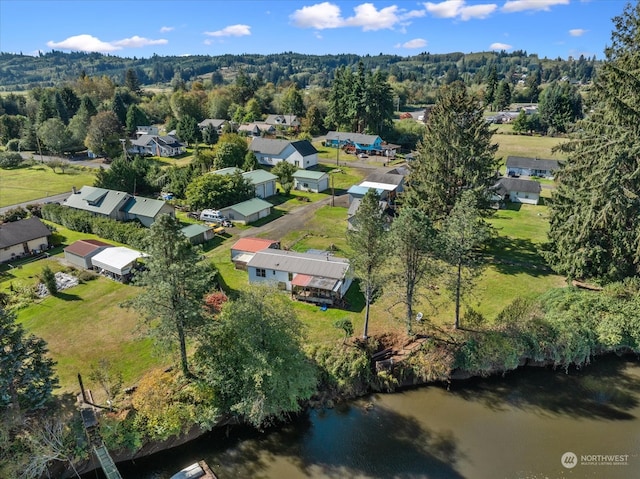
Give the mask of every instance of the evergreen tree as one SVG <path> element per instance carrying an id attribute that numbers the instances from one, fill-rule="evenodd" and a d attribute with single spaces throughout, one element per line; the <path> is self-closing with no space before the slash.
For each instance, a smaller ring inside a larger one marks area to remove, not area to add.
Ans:
<path id="1" fill-rule="evenodd" d="M 571 278 L 594 279 L 607 283 L 640 273 L 640 197 L 640 113 L 637 108 L 640 98 L 640 52 L 637 39 L 640 35 L 640 4 L 626 6 L 622 15 L 615 18 L 611 45 L 605 50 L 606 60 L 596 76 L 589 101 L 591 111 L 587 117 L 579 121 L 570 142 L 565 146 L 570 156 L 556 176 L 557 187 L 551 198 L 548 260 L 556 271 Z"/>
<path id="2" fill-rule="evenodd" d="M 58 387 L 58 380 L 54 373 L 55 362 L 49 357 L 46 343 L 43 339 L 26 334 L 21 324 L 17 323 L 14 314 L 0 308 L 0 414 L 5 415 L 9 410 L 27 412 L 42 408 L 52 397 L 53 390 Z"/>
<path id="3" fill-rule="evenodd" d="M 146 114 L 139 106 L 135 104 L 131 104 L 127 110 L 126 121 L 126 134 L 132 135 L 136 132 L 138 127 L 141 126 L 149 125 L 149 120 Z"/>
<path id="4" fill-rule="evenodd" d="M 568 82 L 562 81 L 556 81 L 547 87 L 540 95 L 539 110 L 539 114 L 543 125 L 546 129 L 548 134 L 564 133 L 567 132 L 572 124 L 582 117 L 582 97 L 577 88 Z"/>
<path id="5" fill-rule="evenodd" d="M 497 90 L 494 103 L 494 109 L 497 111 L 502 111 L 507 109 L 511 103 L 512 92 L 510 83 L 506 80 L 502 80 L 499 84 Z"/>
<path id="6" fill-rule="evenodd" d="M 305 112 L 305 108 L 303 99 L 302 95 L 298 89 L 297 85 L 293 85 L 289 87 L 283 96 L 281 103 L 282 105 L 282 110 L 284 114 L 303 116 Z"/>
<path id="7" fill-rule="evenodd" d="M 364 294 L 366 306 L 363 334 L 363 340 L 368 338 L 369 315 L 370 307 L 377 291 L 383 283 L 381 268 L 385 259 L 386 245 L 386 233 L 384 215 L 379 196 L 374 189 L 369 189 L 362 199 L 352 222 L 354 228 L 347 231 L 347 237 L 348 243 L 353 252 L 351 256 L 351 264 L 355 277 L 359 279 L 361 290 Z"/>
<path id="8" fill-rule="evenodd" d="M 483 116 L 483 112 L 479 101 L 470 94 L 463 83 L 457 82 L 442 88 L 427 120 L 424 138 L 419 146 L 416 160 L 412 162 L 410 173 L 407 180 L 407 187 L 402 197 L 403 203 L 423 210 L 435 223 L 447 216 L 464 190 L 472 190 L 476 195 L 479 206 L 484 209 L 489 207 L 488 190 L 495 182 L 498 164 L 495 154 L 499 145 L 491 143 L 493 132 Z"/>
<path id="9" fill-rule="evenodd" d="M 188 144 L 195 144 L 199 141 L 201 136 L 200 131 L 197 120 L 191 116 L 185 114 L 178 122 L 176 131 L 177 135 L 180 139 Z"/>
<path id="10" fill-rule="evenodd" d="M 208 124 L 202 131 L 203 142 L 211 146 L 216 144 L 219 138 L 217 128 L 210 124 Z"/>
<path id="11" fill-rule="evenodd" d="M 116 92 L 112 100 L 111 109 L 115 114 L 118 120 L 121 125 L 125 125 L 126 123 L 127 109 L 127 105 L 126 105 L 122 95 L 118 92 Z"/>
<path id="12" fill-rule="evenodd" d="M 128 68 L 125 74 L 125 87 L 129 89 L 133 93 L 137 95 L 141 93 L 141 88 L 137 73 L 135 70 L 136 69 Z"/>
<path id="13" fill-rule="evenodd" d="M 191 377 L 187 353 L 187 340 L 194 335 L 204 322 L 203 309 L 203 298 L 206 292 L 213 288 L 216 272 L 212 264 L 200 262 L 200 255 L 181 231 L 181 224 L 177 219 L 169 215 L 161 215 L 152 225 L 146 240 L 144 250 L 149 256 L 146 261 L 146 268 L 135 275 L 134 280 L 135 284 L 143 288 L 143 293 L 125 304 L 141 312 L 152 336 L 158 344 L 171 348 L 177 344 L 179 348 L 181 369 L 185 377 Z"/>
<path id="14" fill-rule="evenodd" d="M 486 88 L 484 96 L 484 103 L 486 107 L 494 104 L 498 83 L 497 69 L 495 65 L 491 67 L 488 75 Z"/>

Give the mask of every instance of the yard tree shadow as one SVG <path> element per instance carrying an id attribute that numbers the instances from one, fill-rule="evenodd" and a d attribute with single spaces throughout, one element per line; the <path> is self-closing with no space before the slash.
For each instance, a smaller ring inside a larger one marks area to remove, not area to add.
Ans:
<path id="1" fill-rule="evenodd" d="M 67 292 L 58 291 L 55 295 L 55 297 L 64 301 L 81 301 L 83 298 L 75 294 L 65 293 Z"/>
<path id="2" fill-rule="evenodd" d="M 450 392 L 469 401 L 480 402 L 490 409 L 499 410 L 514 408 L 533 411 L 544 415 L 565 416 L 576 418 L 615 420 L 630 420 L 635 418 L 631 411 L 639 405 L 640 384 L 634 376 L 625 371 L 626 366 L 640 364 L 637 358 L 620 358 L 612 355 L 593 360 L 592 364 L 579 369 L 571 368 L 568 372 L 539 367 L 524 367 L 504 377 L 477 378 L 465 381 L 451 383 Z"/>
<path id="3" fill-rule="evenodd" d="M 544 276 L 554 273 L 545 262 L 538 245 L 530 240 L 527 239 L 498 236 L 491 241 L 486 250 L 487 255 L 493 259 L 492 263 L 498 272 L 505 274 L 513 274 L 524 272 L 533 276 Z"/>

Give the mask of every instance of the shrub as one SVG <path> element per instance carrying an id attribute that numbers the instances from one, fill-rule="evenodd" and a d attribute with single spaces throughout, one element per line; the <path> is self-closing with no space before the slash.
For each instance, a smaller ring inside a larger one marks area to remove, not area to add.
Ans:
<path id="1" fill-rule="evenodd" d="M 10 169 L 11 168 L 16 168 L 20 166 L 23 160 L 20 154 L 16 152 L 0 152 L 0 168 Z"/>
<path id="2" fill-rule="evenodd" d="M 45 266 L 42 271 L 41 276 L 41 280 L 51 295 L 54 296 L 56 295 L 58 291 L 55 273 L 51 270 L 49 266 Z"/>

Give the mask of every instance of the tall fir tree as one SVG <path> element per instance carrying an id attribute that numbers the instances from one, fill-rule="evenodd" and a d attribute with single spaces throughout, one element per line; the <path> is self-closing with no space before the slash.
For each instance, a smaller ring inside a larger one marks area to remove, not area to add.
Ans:
<path id="1" fill-rule="evenodd" d="M 594 279 L 604 282 L 614 281 L 639 274 L 640 270 L 640 113 L 637 106 L 640 102 L 640 4 L 628 4 L 621 15 L 613 19 L 614 27 L 611 46 L 605 49 L 606 60 L 596 76 L 588 103 L 590 110 L 588 116 L 578 122 L 571 140 L 565 147 L 569 154 L 568 159 L 556 176 L 557 187 L 551 198 L 549 244 L 546 256 L 554 270 L 571 278 Z"/>

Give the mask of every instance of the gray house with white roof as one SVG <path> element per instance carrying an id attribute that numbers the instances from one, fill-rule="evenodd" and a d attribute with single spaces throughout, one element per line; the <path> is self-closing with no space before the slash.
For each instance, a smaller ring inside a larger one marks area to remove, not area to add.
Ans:
<path id="1" fill-rule="evenodd" d="M 254 137 L 251 142 L 249 148 L 255 155 L 260 165 L 273 166 L 280 162 L 285 161 L 292 164 L 300 169 L 306 169 L 318 165 L 318 150 L 307 140 L 291 141 L 279 139 L 271 139 Z"/>
<path id="2" fill-rule="evenodd" d="M 258 283 L 265 282 L 275 284 L 283 290 L 290 291 L 294 299 L 323 304 L 341 304 L 353 280 L 349 260 L 344 258 L 336 257 L 328 252 L 312 253 L 304 253 L 275 249 L 265 249 L 255 253 L 247 264 L 247 269 L 250 283 Z"/>

